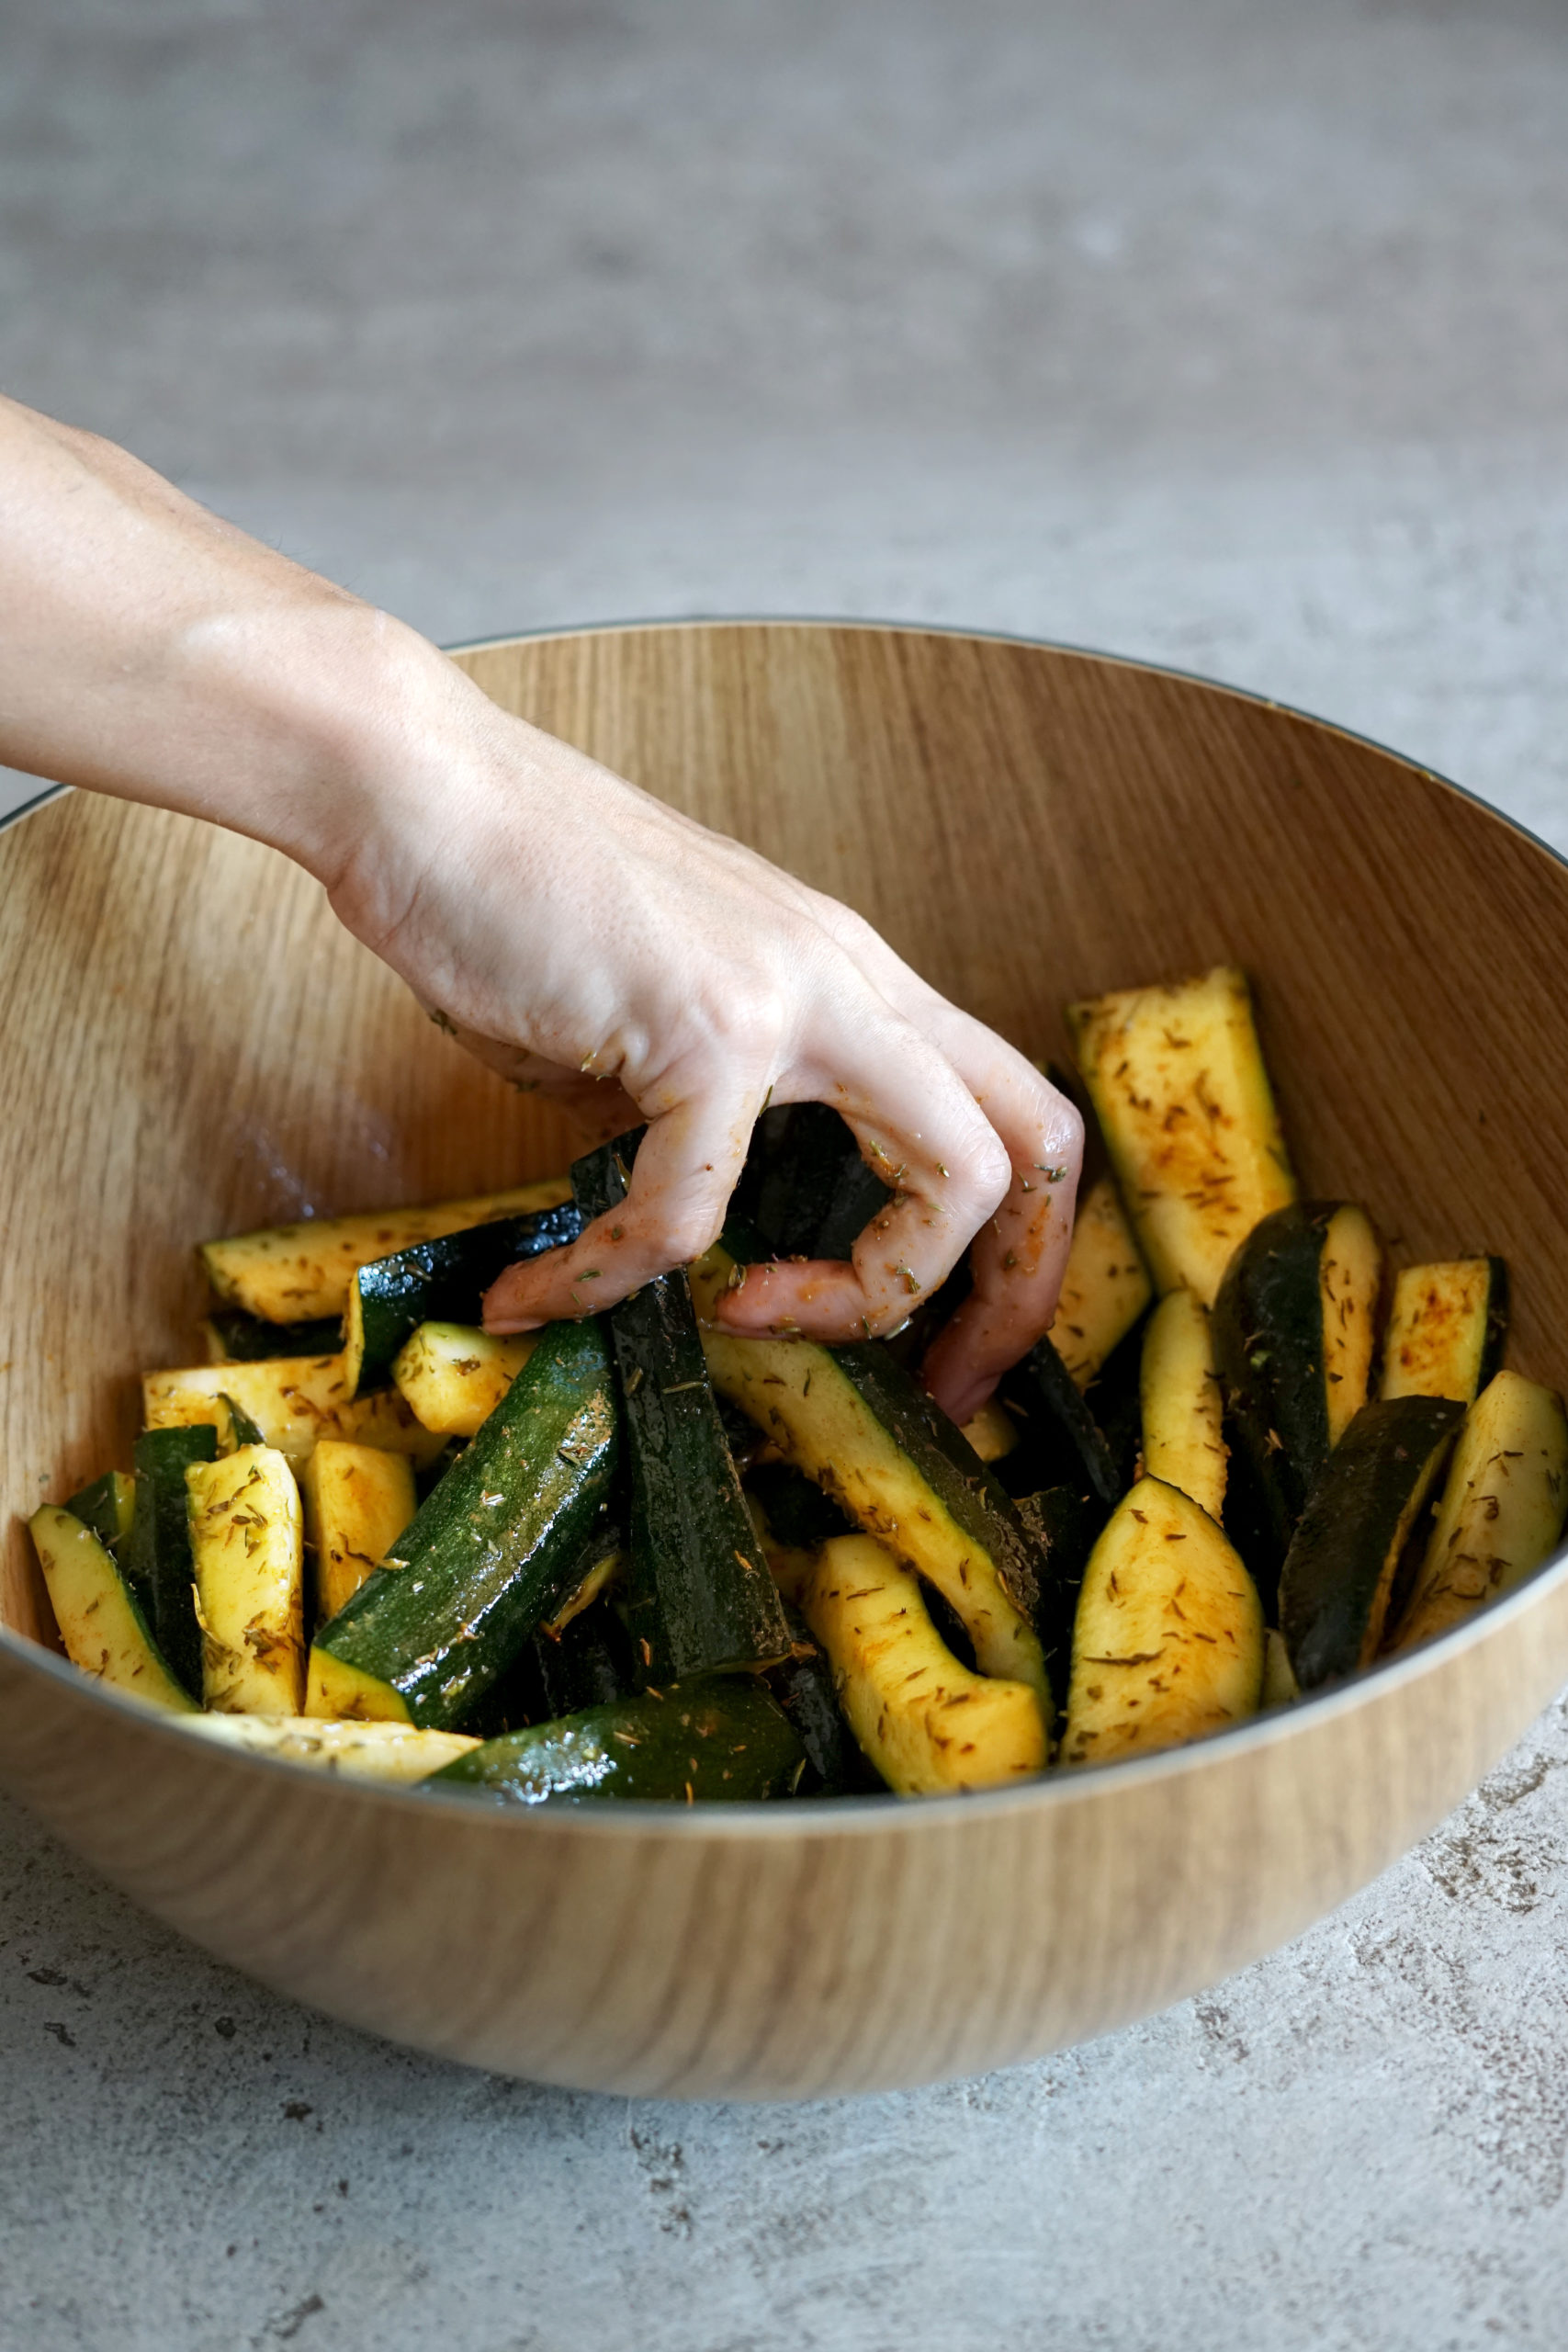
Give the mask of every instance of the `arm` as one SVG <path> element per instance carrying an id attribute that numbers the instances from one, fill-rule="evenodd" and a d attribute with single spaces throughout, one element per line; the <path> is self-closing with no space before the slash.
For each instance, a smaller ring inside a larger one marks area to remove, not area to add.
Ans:
<path id="1" fill-rule="evenodd" d="M 1076 1113 L 1011 1047 L 937 996 L 854 914 L 494 706 L 418 635 L 226 526 L 112 445 L 0 401 L 0 761 L 76 786 L 186 811 L 280 848 L 324 883 L 335 911 L 472 1050 L 510 1077 L 564 1095 L 604 1135 L 644 1115 L 651 1124 L 615 1224 L 502 1277 L 486 1304 L 491 1328 L 513 1330 L 581 1309 L 575 1284 L 605 1306 L 715 1237 L 761 1104 L 820 1098 L 841 1110 L 874 1164 L 897 1178 L 897 1201 L 857 1242 L 853 1263 L 771 1267 L 725 1300 L 724 1317 L 739 1330 L 788 1324 L 825 1340 L 889 1330 L 943 1277 L 976 1233 L 975 1289 L 927 1364 L 934 1393 L 961 1419 L 1049 1322 L 1066 1256 L 1082 1137 Z"/>

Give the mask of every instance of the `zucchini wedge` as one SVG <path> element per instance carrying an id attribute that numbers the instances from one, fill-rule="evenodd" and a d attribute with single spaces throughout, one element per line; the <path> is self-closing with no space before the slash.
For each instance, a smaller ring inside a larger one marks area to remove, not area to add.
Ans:
<path id="1" fill-rule="evenodd" d="M 651 1680 L 678 1680 L 776 1663 L 791 1651 L 791 1635 L 740 1484 L 714 1395 L 686 1273 L 680 1268 L 646 1283 L 604 1316 L 617 1368 L 630 1493 L 630 1570 L 626 1611 Z M 622 1201 L 638 1137 L 627 1135 L 577 1161 L 572 1171 L 574 1194 L 585 1222 L 603 1215 Z"/>
<path id="2" fill-rule="evenodd" d="M 479 1310 L 483 1294 L 507 1267 L 576 1239 L 583 1220 L 571 1201 L 524 1216 L 502 1217 L 429 1239 L 355 1269 L 349 1288 L 343 1344 L 344 1393 L 353 1396 L 387 1385 L 400 1351 L 423 1323 L 469 1322 Z"/>
<path id="3" fill-rule="evenodd" d="M 186 1477 L 198 1622 L 202 1632 L 203 1701 L 210 1712 L 297 1717 L 303 1709 L 305 1647 L 302 1520 L 299 1487 L 287 1458 L 274 1448 L 248 1444 L 212 1463 L 191 1464 Z"/>
<path id="4" fill-rule="evenodd" d="M 989 1464 L 1004 1458 L 1012 1453 L 1019 1443 L 1020 1433 L 1016 1419 L 993 1397 L 981 1407 L 976 1415 L 962 1427 L 962 1433 L 982 1463 Z"/>
<path id="5" fill-rule="evenodd" d="M 652 1690 L 490 1741 L 434 1774 L 427 1784 L 511 1805 L 618 1799 L 671 1802 L 753 1802 L 792 1795 L 807 1764 L 805 1750 L 788 1719 L 759 1679 L 739 1676 Z"/>
<path id="6" fill-rule="evenodd" d="M 314 1553 L 316 1616 L 321 1623 L 333 1618 L 370 1573 L 385 1558 L 415 1515 L 417 1506 L 412 1468 L 408 1457 L 342 1441 L 323 1440 L 312 1450 L 300 1481 L 307 1539 Z"/>
<path id="7" fill-rule="evenodd" d="M 395 1389 L 355 1398 L 347 1396 L 341 1356 L 212 1364 L 147 1373 L 142 1381 L 144 1421 L 152 1430 L 226 1420 L 221 1399 L 229 1397 L 261 1432 L 264 1442 L 284 1453 L 299 1474 L 319 1438 L 329 1437 L 408 1454 L 418 1464 L 434 1460 L 446 1443 L 442 1434 L 425 1430 Z"/>
<path id="8" fill-rule="evenodd" d="M 536 1334 L 496 1337 L 472 1326 L 448 1322 L 422 1323 L 398 1354 L 392 1368 L 395 1385 L 423 1427 L 444 1436 L 472 1437 L 495 1408 L 532 1353 Z"/>
<path id="9" fill-rule="evenodd" d="M 558 1176 L 498 1192 L 426 1205 L 306 1220 L 200 1244 L 197 1255 L 213 1294 L 221 1306 L 240 1307 L 263 1321 L 284 1325 L 346 1315 L 350 1281 L 359 1267 L 422 1242 L 494 1219 L 551 1208 L 570 1198 L 570 1181 Z"/>
<path id="10" fill-rule="evenodd" d="M 98 1536 L 70 1511 L 47 1505 L 34 1513 L 28 1523 L 64 1647 L 73 1664 L 93 1678 L 171 1713 L 196 1713 L 196 1702 L 180 1684 L 158 1647 L 134 1590 Z"/>
<path id="11" fill-rule="evenodd" d="M 907 1796 L 1007 1785 L 1042 1771 L 1048 1759 L 1048 1726 L 1037 1688 L 1022 1681 L 994 1679 L 966 1669 L 942 1641 L 924 1601 L 919 1579 L 881 1544 L 865 1534 L 833 1539 L 825 1547 L 804 1597 L 804 1615 L 829 1658 L 841 1710 L 863 1754 L 892 1790 Z"/>
<path id="12" fill-rule="evenodd" d="M 65 1510 L 89 1528 L 106 1547 L 116 1553 L 130 1532 L 134 1510 L 135 1483 L 133 1475 L 110 1470 L 68 1498 Z"/>
<path id="13" fill-rule="evenodd" d="M 1383 1278 L 1382 1247 L 1366 1212 L 1351 1203 L 1291 1203 L 1259 1223 L 1238 1250 L 1224 1277 L 1212 1317 L 1215 1356 L 1235 1426 L 1268 1513 L 1269 1537 L 1276 1557 L 1282 1556 L 1309 1493 L 1329 1454 L 1367 1399 Z"/>
<path id="14" fill-rule="evenodd" d="M 1500 1365 L 1509 1321 L 1509 1291 L 1506 1263 L 1499 1257 L 1484 1257 L 1403 1268 L 1396 1277 L 1392 1308 L 1384 1341 L 1381 1395 L 1386 1397 L 1411 1394 L 1446 1396 L 1468 1405 L 1487 1387 Z"/>
<path id="15" fill-rule="evenodd" d="M 1155 1477 L 1145 1477 L 1125 1497 L 1100 1533 L 1085 1571 L 1074 1630 L 1072 1668 L 1061 1760 L 1066 1764 L 1100 1763 L 1186 1743 L 1243 1721 L 1258 1709 L 1264 1676 L 1264 1622 L 1259 1598 L 1246 1567 L 1222 1530 L 1190 1496 Z"/>
<path id="16" fill-rule="evenodd" d="M 160 1650 L 174 1673 L 194 1699 L 202 1691 L 202 1641 L 196 1611 L 186 1481 L 187 1467 L 217 1458 L 219 1432 L 210 1418 L 207 1421 L 143 1431 L 134 1445 L 135 1496 L 131 1528 L 121 1560 L 127 1577 L 154 1630 Z"/>
<path id="17" fill-rule="evenodd" d="M 1032 1615 L 1039 1600 L 1038 1559 L 1008 1495 L 955 1427 L 885 1348 L 874 1342 L 829 1349 L 802 1340 L 739 1338 L 705 1323 L 701 1342 L 715 1385 L 770 1436 L 788 1460 L 830 1495 L 851 1520 L 936 1588 L 963 1620 L 983 1673 L 1028 1683 L 1049 1709 L 1049 1687 Z M 692 1285 L 702 1316 L 750 1257 L 744 1238 L 726 1236 L 692 1269 Z"/>
<path id="18" fill-rule="evenodd" d="M 343 1723 L 308 1718 L 226 1713 L 193 1714 L 187 1728 L 220 1744 L 283 1761 L 300 1764 L 345 1779 L 404 1785 L 420 1781 L 479 1745 L 477 1740 L 458 1734 L 417 1729 L 407 1724 L 389 1723 Z"/>
<path id="19" fill-rule="evenodd" d="M 1225 1493 L 1228 1451 L 1223 1432 L 1224 1410 L 1208 1312 L 1191 1292 L 1182 1290 L 1168 1294 L 1152 1314 L 1145 1328 L 1141 1365 L 1142 1454 L 1145 1474 L 1188 1494 L 1213 1521 L 1221 1521 Z"/>
<path id="20" fill-rule="evenodd" d="M 1409 1600 L 1388 1648 L 1398 1652 L 1430 1640 L 1529 1577 L 1551 1557 L 1561 1539 L 1568 1499 L 1568 1420 L 1557 1393 L 1506 1370 L 1497 1373 L 1469 1411 L 1454 1448 L 1438 1512 Z"/>
<path id="21" fill-rule="evenodd" d="M 1329 1458 L 1303 1514 L 1284 1562 L 1280 1583 L 1280 1624 L 1298 1686 L 1308 1693 L 1369 1667 L 1377 1657 L 1403 1555 L 1453 1445 L 1464 1409 L 1452 1400 L 1406 1396 L 1366 1405 Z"/>
<path id="22" fill-rule="evenodd" d="M 1266 1634 L 1265 1661 L 1260 1712 L 1296 1703 L 1301 1695 L 1283 1637 L 1276 1628 L 1269 1627 Z"/>
<path id="23" fill-rule="evenodd" d="M 1147 1270 L 1112 1180 L 1104 1175 L 1091 1184 L 1078 1203 L 1058 1306 L 1047 1336 L 1063 1360 L 1076 1385 L 1084 1389 L 1146 1309 L 1154 1293 Z"/>
<path id="24" fill-rule="evenodd" d="M 217 1423 L 220 1453 L 232 1453 L 242 1446 L 265 1443 L 264 1435 L 258 1425 L 227 1391 L 220 1393 L 218 1400 L 220 1409 Z"/>
<path id="25" fill-rule="evenodd" d="M 1189 981 L 1112 992 L 1066 1009 L 1077 1057 L 1103 1135 L 1118 1184 L 1156 1287 L 1162 1293 L 1185 1285 L 1210 1306 L 1235 1250 L 1261 1219 L 1294 1198 L 1296 1190 L 1256 1030 L 1246 975 L 1236 967 L 1220 967 Z"/>
<path id="26" fill-rule="evenodd" d="M 341 1352 L 343 1344 L 343 1317 L 335 1316 L 287 1324 L 265 1321 L 241 1308 L 216 1308 L 208 1316 L 202 1327 L 210 1363 L 250 1362 L 277 1357 L 319 1356 Z"/>
<path id="27" fill-rule="evenodd" d="M 1003 1376 L 997 1399 L 1017 1424 L 1020 1442 L 1004 1458 L 1003 1481 L 1011 1493 L 1039 1490 L 1058 1484 L 1084 1486 L 1108 1507 L 1119 1498 L 1127 1482 L 1086 1396 L 1081 1393 L 1048 1336 Z"/>
<path id="28" fill-rule="evenodd" d="M 605 1339 L 597 1318 L 547 1326 L 524 1371 L 473 1441 L 424 1500 L 396 1549 L 318 1634 L 311 1650 L 305 1712 L 312 1716 L 405 1721 L 434 1729 L 457 1729 L 520 1652 L 532 1631 L 560 1610 L 582 1582 L 581 1560 L 610 1490 L 619 1453 L 618 1414 Z"/>
<path id="29" fill-rule="evenodd" d="M 851 1735 L 840 1709 L 831 1663 L 797 1607 L 790 1604 L 785 1611 L 793 1640 L 792 1655 L 767 1674 L 768 1688 L 794 1727 L 806 1752 L 809 1768 L 795 1792 L 804 1797 L 876 1792 L 885 1785 Z"/>

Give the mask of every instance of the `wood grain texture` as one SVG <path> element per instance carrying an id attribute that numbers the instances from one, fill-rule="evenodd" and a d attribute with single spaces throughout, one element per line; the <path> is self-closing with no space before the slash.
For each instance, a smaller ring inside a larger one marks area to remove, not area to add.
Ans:
<path id="1" fill-rule="evenodd" d="M 0 1135 L 9 1247 L 0 1258 L 0 1399 L 7 1540 L 0 1597 L 0 1769 L 69 1841 L 152 1910 L 278 1988 L 419 2046 L 523 2075 L 629 2092 L 779 2098 L 904 2084 L 1007 2063 L 1124 2021 L 1214 1980 L 1318 1917 L 1442 1817 L 1568 1675 L 1568 1571 L 1562 1565 L 1461 1635 L 1327 1701 L 1187 1753 L 978 1799 L 740 1812 L 506 1815 L 333 1781 L 197 1743 L 85 1685 L 37 1646 L 53 1636 L 18 1517 L 130 1450 L 139 1370 L 190 1356 L 201 1301 L 188 1245 L 205 1235 L 284 1216 L 472 1191 L 558 1167 L 570 1145 L 551 1116 L 467 1062 L 334 922 L 317 886 L 267 851 L 183 820 L 68 797 L 0 839 L 0 1008 L 9 1116 Z M 1516 1269 L 1516 1365 L 1561 1386 L 1568 1374 L 1568 1265 L 1558 1204 L 1568 1124 L 1553 987 L 1568 925 L 1568 869 L 1495 815 L 1384 752 L 1263 703 L 1136 667 L 1009 642 L 851 627 L 738 625 L 598 632 L 482 647 L 459 658 L 494 697 L 855 904 L 934 982 L 1036 1054 L 1066 1052 L 1061 1003 L 1104 988 L 1237 959 L 1252 973 L 1292 1147 L 1306 1189 L 1366 1198 L 1404 1261 L 1497 1250 Z"/>

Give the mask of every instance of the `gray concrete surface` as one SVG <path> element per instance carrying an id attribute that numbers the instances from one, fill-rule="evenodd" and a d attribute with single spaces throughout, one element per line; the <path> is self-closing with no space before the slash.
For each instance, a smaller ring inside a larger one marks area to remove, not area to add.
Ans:
<path id="1" fill-rule="evenodd" d="M 1201 668 L 1325 711 L 1446 768 L 1568 848 L 1568 18 L 1556 0 L 1100 0 L 1100 4 L 717 0 L 6 0 L 0 10 L 0 383 L 123 439 L 220 509 L 445 638 L 641 613 L 810 610 L 929 618 L 1060 636 Z M 1335 1920 L 1206 1999 L 1055 2062 L 965 2086 L 854 2105 L 757 2111 L 627 2105 L 517 2087 L 414 2059 L 287 2007 L 177 1943 L 83 1874 L 14 1809 L 0 1814 L 0 2342 L 41 2352 L 261 2346 L 460 2352 L 891 2352 L 891 2346 L 1412 2347 L 1556 2345 L 1568 2293 L 1567 1718 L 1561 1704 L 1454 1822 Z"/>

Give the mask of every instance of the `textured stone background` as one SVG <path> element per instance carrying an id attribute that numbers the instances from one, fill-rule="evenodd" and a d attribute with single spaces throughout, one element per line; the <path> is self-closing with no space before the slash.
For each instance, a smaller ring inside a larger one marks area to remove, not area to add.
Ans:
<path id="1" fill-rule="evenodd" d="M 0 381 L 8 391 L 120 437 L 204 499 L 444 638 L 630 615 L 805 609 L 1001 627 L 1152 655 L 1296 700 L 1425 757 L 1568 846 L 1568 17 L 1558 0 L 5 0 L 0 8 Z M 186 1949 L 86 1878 L 14 1810 L 0 1813 L 0 2346 L 509 2352 L 884 2352 L 915 2344 L 1309 2348 L 1557 2345 L 1568 2271 L 1568 1903 L 1563 1874 L 1568 1719 L 1559 1707 L 1439 1836 L 1315 1934 L 1202 2001 L 1055 2062 L 956 2089 L 793 2111 L 628 2106 L 510 2086 L 408 2057 L 284 2006 Z"/>

